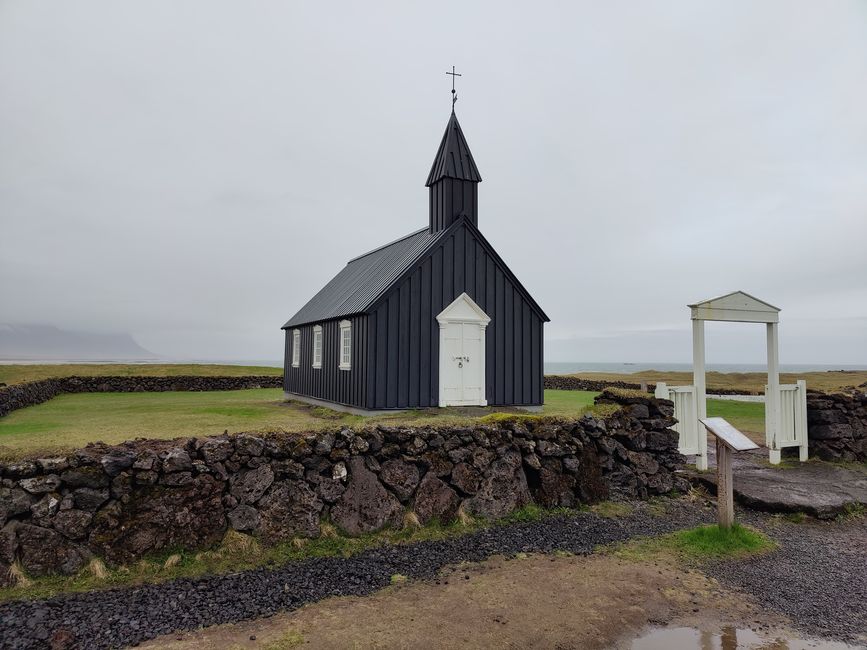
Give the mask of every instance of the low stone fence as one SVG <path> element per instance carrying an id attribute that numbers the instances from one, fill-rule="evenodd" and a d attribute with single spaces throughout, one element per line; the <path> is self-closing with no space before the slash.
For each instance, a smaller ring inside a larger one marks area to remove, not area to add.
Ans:
<path id="1" fill-rule="evenodd" d="M 106 392 L 154 392 L 177 391 L 211 391 L 236 390 L 254 388 L 282 388 L 282 376 L 177 376 L 173 377 L 157 376 L 153 377 L 141 376 L 68 376 L 70 377 L 52 378 L 0 387 L 0 418 L 14 410 L 42 403 L 62 394 L 71 393 Z"/>
<path id="2" fill-rule="evenodd" d="M 620 381 L 613 381 L 591 380 L 569 375 L 544 375 L 544 389 L 593 391 L 596 392 L 601 391 L 607 388 L 615 388 L 631 390 L 638 390 L 641 388 L 640 384 Z M 650 392 L 654 389 L 656 385 L 648 385 Z"/>
<path id="3" fill-rule="evenodd" d="M 163 441 L 141 439 L 113 447 L 97 443 L 66 457 L 23 460 L 0 467 L 0 570 L 16 560 L 32 575 L 77 572 L 93 554 L 115 563 L 128 563 L 148 553 L 169 548 L 203 548 L 217 543 L 229 528 L 254 534 L 264 543 L 319 535 L 321 521 L 328 520 L 350 535 L 401 526 L 405 513 L 411 509 L 422 523 L 452 521 L 460 510 L 493 520 L 533 502 L 545 507 L 574 506 L 615 496 L 646 497 L 688 487 L 676 471 L 685 461 L 677 451 L 678 434 L 672 430 L 672 403 L 650 397 L 627 398 L 604 392 L 599 400 L 623 406 L 610 416 L 567 420 L 521 415 L 496 415 L 469 426 L 368 427 L 313 434 L 236 435 Z"/>
<path id="4" fill-rule="evenodd" d="M 816 456 L 824 460 L 867 462 L 867 390 L 853 388 L 842 392 L 828 394 L 808 391 L 807 396 L 807 411 L 809 450 L 811 456 Z"/>
<path id="5" fill-rule="evenodd" d="M 640 383 L 605 380 L 594 380 L 568 375 L 545 375 L 544 380 L 544 389 L 566 390 L 601 391 L 607 388 L 613 388 L 631 390 L 641 390 Z M 719 395 L 748 395 L 759 394 L 752 391 L 742 389 L 710 388 L 708 393 Z M 656 387 L 655 382 L 646 382 L 648 392 L 653 393 Z"/>

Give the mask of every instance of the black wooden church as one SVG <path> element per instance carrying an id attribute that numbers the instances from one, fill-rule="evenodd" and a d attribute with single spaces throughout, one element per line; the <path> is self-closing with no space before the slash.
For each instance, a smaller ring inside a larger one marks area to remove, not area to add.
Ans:
<path id="1" fill-rule="evenodd" d="M 496 405 L 540 406 L 543 402 L 543 324 L 550 320 L 482 234 L 478 222 L 478 184 L 481 178 L 453 109 L 426 183 L 429 190 L 429 225 L 402 238 L 353 259 L 282 327 L 285 331 L 284 389 L 288 397 L 369 411 L 437 406 Z"/>

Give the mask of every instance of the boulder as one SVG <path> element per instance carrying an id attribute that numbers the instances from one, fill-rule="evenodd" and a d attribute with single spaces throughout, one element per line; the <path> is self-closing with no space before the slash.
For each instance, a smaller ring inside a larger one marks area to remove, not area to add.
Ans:
<path id="1" fill-rule="evenodd" d="M 533 492 L 536 503 L 546 508 L 561 507 L 572 507 L 576 506 L 575 491 L 576 480 L 574 476 L 543 467 L 539 472 L 538 483 Z"/>
<path id="2" fill-rule="evenodd" d="M 203 443 L 199 450 L 199 452 L 204 460 L 210 464 L 224 461 L 233 453 L 233 447 L 231 441 L 223 438 L 218 438 L 214 439 L 209 439 Z"/>
<path id="3" fill-rule="evenodd" d="M 91 513 L 75 509 L 65 510 L 60 512 L 52 518 L 52 524 L 55 530 L 67 537 L 75 540 L 82 539 L 86 535 L 93 516 Z"/>
<path id="4" fill-rule="evenodd" d="M 397 498 L 384 488 L 374 473 L 367 469 L 362 458 L 354 457 L 350 459 L 348 488 L 331 510 L 331 517 L 335 524 L 350 534 L 357 535 L 378 530 L 388 525 L 397 526 L 401 522 L 403 510 Z"/>
<path id="5" fill-rule="evenodd" d="M 222 503 L 223 483 L 206 473 L 192 478 L 189 483 L 176 487 L 160 485 L 142 486 L 128 495 L 126 502 L 113 501 L 101 508 L 94 517 L 88 544 L 94 551 L 114 562 L 127 563 L 147 553 L 170 547 L 198 548 L 219 542 L 226 529 L 226 520 Z"/>
<path id="6" fill-rule="evenodd" d="M 260 516 L 258 511 L 251 506 L 241 504 L 227 514 L 227 519 L 230 527 L 235 530 L 240 531 L 253 531 L 258 528 L 260 521 Z"/>
<path id="7" fill-rule="evenodd" d="M 232 476 L 230 480 L 230 493 L 238 499 L 240 503 L 252 504 L 259 500 L 274 481 L 274 475 L 270 465 L 265 464 L 253 469 L 243 470 Z"/>
<path id="8" fill-rule="evenodd" d="M 94 512 L 104 503 L 109 499 L 109 491 L 105 489 L 79 488 L 73 492 L 72 495 L 75 505 L 78 509 L 90 512 Z"/>
<path id="9" fill-rule="evenodd" d="M 454 519 L 460 504 L 460 498 L 456 492 L 444 482 L 429 472 L 420 483 L 417 490 L 414 505 L 414 510 L 422 524 L 426 524 L 435 519 L 442 523 L 449 523 Z"/>
<path id="10" fill-rule="evenodd" d="M 100 459 L 100 463 L 103 469 L 108 476 L 113 477 L 125 470 L 131 467 L 136 460 L 136 454 L 131 451 L 120 449 L 110 451 Z"/>
<path id="11" fill-rule="evenodd" d="M 60 478 L 54 474 L 42 476 L 19 480 L 20 487 L 31 494 L 43 494 L 56 491 L 59 487 L 61 483 Z"/>
<path id="12" fill-rule="evenodd" d="M 87 487 L 94 488 L 107 487 L 109 484 L 109 477 L 98 467 L 82 467 L 63 471 L 60 476 L 63 483 L 70 487 Z"/>
<path id="13" fill-rule="evenodd" d="M 266 542 L 272 543 L 298 536 L 311 538 L 319 536 L 319 522 L 323 504 L 306 482 L 295 480 L 276 481 L 260 500 L 258 506 L 260 516 L 259 533 Z"/>
<path id="14" fill-rule="evenodd" d="M 394 492 L 401 501 L 406 501 L 412 495 L 419 483 L 420 478 L 418 468 L 414 464 L 398 459 L 391 459 L 382 464 L 379 476 L 380 480 Z"/>
<path id="15" fill-rule="evenodd" d="M 58 573 L 69 575 L 78 571 L 88 561 L 90 554 L 83 548 L 66 538 L 58 532 L 50 529 L 28 524 L 19 524 L 16 529 L 18 549 L 18 556 L 24 569 L 32 575 L 40 576 Z"/>
<path id="16" fill-rule="evenodd" d="M 255 457 L 261 456 L 265 447 L 264 441 L 260 438 L 247 435 L 239 435 L 235 437 L 235 447 L 236 451 L 239 455 L 243 455 Z"/>
<path id="17" fill-rule="evenodd" d="M 485 473 L 481 487 L 475 496 L 467 500 L 466 505 L 469 512 L 491 519 L 503 517 L 511 512 L 524 506 L 531 502 L 531 497 L 522 465 L 520 453 L 514 451 L 506 451 L 502 457 L 492 462 L 489 468 Z"/>
<path id="18" fill-rule="evenodd" d="M 175 448 L 168 451 L 163 458 L 163 471 L 167 473 L 175 472 L 188 471 L 192 469 L 192 461 L 188 452 L 182 448 Z"/>
<path id="19" fill-rule="evenodd" d="M 477 470 L 466 463 L 459 463 L 453 469 L 451 475 L 451 483 L 463 493 L 470 496 L 476 494 L 481 484 L 482 478 L 482 474 Z"/>
<path id="20" fill-rule="evenodd" d="M 66 457 L 53 457 L 51 458 L 41 458 L 36 460 L 37 464 L 44 473 L 55 473 L 60 472 L 68 468 L 69 464 Z"/>
<path id="21" fill-rule="evenodd" d="M 16 533 L 17 523 L 12 522 L 0 529 L 0 566 L 10 564 L 14 561 L 18 543 Z"/>
<path id="22" fill-rule="evenodd" d="M 316 493 L 319 498 L 326 503 L 330 504 L 336 502 L 344 492 L 346 488 L 345 484 L 339 479 L 322 477 L 316 485 Z"/>
<path id="23" fill-rule="evenodd" d="M 31 506 L 34 502 L 35 498 L 23 490 L 19 488 L 0 487 L 0 527 L 9 518 L 29 511 Z"/>

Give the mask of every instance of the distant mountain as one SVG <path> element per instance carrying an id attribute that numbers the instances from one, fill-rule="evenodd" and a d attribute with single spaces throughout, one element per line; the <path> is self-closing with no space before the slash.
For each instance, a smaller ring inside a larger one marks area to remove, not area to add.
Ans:
<path id="1" fill-rule="evenodd" d="M 158 356 L 142 347 L 127 333 L 103 333 L 72 331 L 65 330 L 50 325 L 28 324 L 0 324 L 0 360 L 11 361 L 17 360 L 88 361 L 134 361 L 158 359 Z"/>

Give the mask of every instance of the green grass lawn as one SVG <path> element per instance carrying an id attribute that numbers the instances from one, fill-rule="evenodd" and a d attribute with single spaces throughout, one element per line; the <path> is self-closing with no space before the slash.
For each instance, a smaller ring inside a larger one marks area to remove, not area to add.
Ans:
<path id="1" fill-rule="evenodd" d="M 80 376 L 206 376 L 282 375 L 282 368 L 266 366 L 249 366 L 205 364 L 0 364 L 0 383 L 11 384 L 55 377 Z"/>
<path id="2" fill-rule="evenodd" d="M 765 419 L 764 404 L 759 402 L 743 402 L 724 400 L 708 399 L 707 403 L 708 417 L 723 417 L 736 428 L 747 434 L 755 441 L 764 444 Z"/>
<path id="3" fill-rule="evenodd" d="M 15 411 L 0 419 L 0 457 L 8 458 L 72 450 L 98 440 L 108 443 L 117 443 L 137 437 L 166 438 L 220 434 L 224 431 L 311 431 L 342 425 L 359 425 L 367 423 L 412 423 L 417 425 L 466 421 L 469 417 L 458 409 L 428 409 L 377 416 L 370 418 L 340 413 L 296 402 L 286 402 L 280 389 L 250 389 L 235 391 L 136 393 L 93 393 L 61 395 L 43 404 Z M 594 393 L 578 391 L 546 391 L 545 414 L 570 417 L 578 415 L 593 402 Z"/>
<path id="4" fill-rule="evenodd" d="M 187 436 L 217 435 L 223 432 L 262 431 L 313 431 L 336 426 L 371 424 L 430 424 L 463 423 L 471 418 L 461 409 L 424 409 L 377 416 L 369 418 L 341 413 L 296 402 L 286 402 L 280 389 L 250 389 L 235 391 L 138 393 L 94 393 L 62 395 L 43 404 L 15 411 L 0 419 L 0 459 L 68 451 L 97 440 L 114 444 L 137 437 L 168 438 Z M 742 430 L 760 434 L 763 430 L 763 404 L 708 400 L 708 414 L 722 416 Z M 543 414 L 564 417 L 577 417 L 593 404 L 594 392 L 546 390 Z M 479 413 L 496 412 L 493 408 Z"/>

